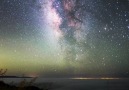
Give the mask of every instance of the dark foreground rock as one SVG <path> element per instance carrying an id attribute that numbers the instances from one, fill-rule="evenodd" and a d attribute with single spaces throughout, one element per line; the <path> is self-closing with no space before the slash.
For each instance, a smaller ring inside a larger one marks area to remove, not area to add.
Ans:
<path id="1" fill-rule="evenodd" d="M 0 90 L 44 90 L 42 89 L 41 89 L 35 86 L 30 86 L 20 87 L 12 86 L 7 84 L 2 81 L 0 81 Z"/>

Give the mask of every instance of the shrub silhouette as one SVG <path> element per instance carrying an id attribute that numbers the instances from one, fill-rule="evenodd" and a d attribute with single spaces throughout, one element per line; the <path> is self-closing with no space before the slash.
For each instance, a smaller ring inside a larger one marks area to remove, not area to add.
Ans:
<path id="1" fill-rule="evenodd" d="M 7 72 L 7 69 L 3 70 L 5 69 L 0 69 L 0 78 L 2 78 L 2 82 L 0 79 L 0 90 L 44 90 L 39 88 L 35 86 L 33 86 L 33 85 L 37 78 L 37 77 L 32 78 L 29 82 L 25 79 L 24 79 L 20 82 L 18 86 L 12 85 L 11 85 L 4 83 L 3 79 Z"/>

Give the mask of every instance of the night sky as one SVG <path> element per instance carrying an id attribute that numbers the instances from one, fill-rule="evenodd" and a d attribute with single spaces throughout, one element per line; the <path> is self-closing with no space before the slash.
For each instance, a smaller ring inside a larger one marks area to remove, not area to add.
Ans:
<path id="1" fill-rule="evenodd" d="M 107 77 L 125 77 L 129 76 L 129 0 L 0 0 L 0 68 L 4 69 L 8 68 L 8 75 L 20 75 L 24 74 L 28 76 L 56 77 Z"/>

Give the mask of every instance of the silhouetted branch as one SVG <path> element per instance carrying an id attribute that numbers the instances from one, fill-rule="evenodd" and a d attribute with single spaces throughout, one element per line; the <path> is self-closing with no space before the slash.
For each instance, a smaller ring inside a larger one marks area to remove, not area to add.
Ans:
<path id="1" fill-rule="evenodd" d="M 0 74 L 1 76 L 5 76 L 5 75 L 7 71 L 7 69 L 4 70 L 4 72 L 2 68 Z"/>

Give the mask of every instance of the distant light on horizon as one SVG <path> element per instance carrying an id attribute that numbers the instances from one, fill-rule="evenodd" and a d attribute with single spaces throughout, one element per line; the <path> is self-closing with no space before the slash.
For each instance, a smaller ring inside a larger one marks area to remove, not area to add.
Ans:
<path id="1" fill-rule="evenodd" d="M 105 77 L 107 78 L 103 77 L 102 78 L 72 78 L 70 79 L 74 79 L 87 80 L 92 80 L 93 79 L 93 80 L 97 79 L 102 80 L 111 80 L 120 79 L 124 79 L 122 78 L 115 78 Z"/>

